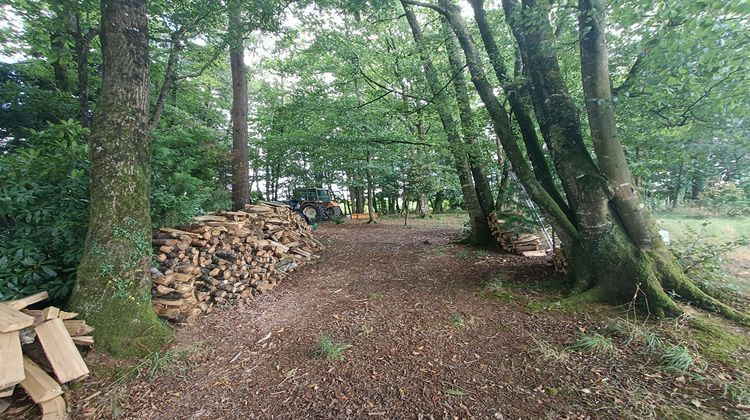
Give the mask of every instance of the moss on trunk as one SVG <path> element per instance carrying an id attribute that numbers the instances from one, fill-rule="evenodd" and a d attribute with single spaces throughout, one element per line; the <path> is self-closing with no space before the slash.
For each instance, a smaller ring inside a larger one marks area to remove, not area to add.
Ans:
<path id="1" fill-rule="evenodd" d="M 648 315 L 658 318 L 673 317 L 682 314 L 683 310 L 677 302 L 680 301 L 721 315 L 729 319 L 750 326 L 750 317 L 734 309 L 703 292 L 685 274 L 661 242 L 656 243 L 656 250 L 642 250 L 629 238 L 621 226 L 613 225 L 611 229 L 600 233 L 588 241 L 573 244 L 570 254 L 571 263 L 569 275 L 573 285 L 573 293 L 567 303 L 602 302 L 619 305 L 632 304 Z"/>
<path id="2" fill-rule="evenodd" d="M 90 219 L 84 252 L 77 274 L 77 280 L 69 306 L 95 328 L 94 335 L 98 348 L 114 355 L 123 356 L 148 353 L 162 346 L 171 336 L 170 329 L 160 321 L 152 309 L 150 296 L 151 228 L 149 209 L 149 166 L 147 132 L 148 82 L 148 38 L 145 0 L 102 1 L 102 30 L 101 37 L 104 62 L 103 85 L 90 136 L 91 174 Z"/>

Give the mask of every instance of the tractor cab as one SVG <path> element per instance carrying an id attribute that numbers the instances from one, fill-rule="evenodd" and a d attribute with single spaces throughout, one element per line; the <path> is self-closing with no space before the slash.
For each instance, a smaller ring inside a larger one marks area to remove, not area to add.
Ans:
<path id="1" fill-rule="evenodd" d="M 303 188 L 301 189 L 294 189 L 291 199 L 297 201 L 313 201 L 328 202 L 333 200 L 333 196 L 332 192 L 326 189 L 312 188 Z"/>

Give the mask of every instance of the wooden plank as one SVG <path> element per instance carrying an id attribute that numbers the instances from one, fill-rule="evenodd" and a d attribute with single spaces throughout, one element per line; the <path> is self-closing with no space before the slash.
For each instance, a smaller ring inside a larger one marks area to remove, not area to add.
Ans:
<path id="1" fill-rule="evenodd" d="M 32 400 L 36 403 L 47 401 L 63 393 L 59 383 L 57 382 L 28 357 L 24 357 L 24 366 L 25 378 L 20 384 Z"/>
<path id="2" fill-rule="evenodd" d="M 11 301 L 3 302 L 5 305 L 9 306 L 14 309 L 19 310 L 25 308 L 30 305 L 44 300 L 48 298 L 48 293 L 46 291 L 25 297 L 24 298 Z"/>
<path id="3" fill-rule="evenodd" d="M 49 400 L 41 402 L 40 405 L 43 415 L 41 420 L 62 420 L 67 419 L 67 411 L 65 401 L 62 395 L 53 398 Z"/>
<path id="4" fill-rule="evenodd" d="M 73 342 L 77 345 L 84 346 L 89 346 L 93 345 L 94 341 L 93 336 L 78 336 L 76 337 L 72 337 Z"/>
<path id="5" fill-rule="evenodd" d="M 58 317 L 60 313 L 61 312 L 59 308 L 52 306 L 51 306 L 42 310 L 41 314 L 43 318 L 44 321 L 50 320 Z"/>
<path id="6" fill-rule="evenodd" d="M 64 321 L 57 318 L 46 322 L 35 329 L 38 338 L 53 369 L 60 383 L 65 383 L 82 377 L 87 375 L 89 371 L 79 352 L 64 325 Z"/>
<path id="7" fill-rule="evenodd" d="M 0 305 L 0 333 L 5 333 L 19 330 L 31 326 L 34 322 L 34 318 L 19 311 L 7 305 Z"/>
<path id="8" fill-rule="evenodd" d="M 17 331 L 0 334 L 0 389 L 12 387 L 21 382 L 25 378 L 23 366 L 23 358 L 19 336 Z"/>
<path id="9" fill-rule="evenodd" d="M 65 320 L 69 320 L 74 318 L 78 316 L 78 313 L 72 312 L 70 312 L 60 311 L 58 315 L 59 318 Z"/>
<path id="10" fill-rule="evenodd" d="M 351 215 L 351 219 L 355 220 L 362 219 L 369 219 L 369 214 L 367 213 L 355 213 Z M 377 212 L 376 211 L 373 215 L 373 217 L 378 218 L 379 216 Z"/>
<path id="11" fill-rule="evenodd" d="M 69 335 L 72 336 L 88 335 L 95 329 L 87 324 L 84 320 L 64 320 L 63 324 L 67 330 Z"/>
<path id="12" fill-rule="evenodd" d="M 548 253 L 544 250 L 539 250 L 537 251 L 524 251 L 523 250 L 522 255 L 526 257 L 546 257 Z"/>
<path id="13" fill-rule="evenodd" d="M 187 236 L 194 238 L 198 238 L 201 236 L 197 234 L 192 232 L 181 230 L 170 228 L 166 228 L 164 227 L 159 229 L 159 231 L 170 234 L 180 236 L 182 235 Z"/>

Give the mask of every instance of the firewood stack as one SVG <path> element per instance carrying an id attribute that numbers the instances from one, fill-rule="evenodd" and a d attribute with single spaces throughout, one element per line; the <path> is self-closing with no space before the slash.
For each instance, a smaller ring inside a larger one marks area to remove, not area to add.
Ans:
<path id="1" fill-rule="evenodd" d="M 82 320 L 74 320 L 77 314 L 63 311 L 55 307 L 49 307 L 39 310 L 25 309 L 30 305 L 43 301 L 48 297 L 46 291 L 17 300 L 0 302 L 0 397 L 8 397 L 14 394 L 16 384 L 21 386 L 32 401 L 40 406 L 44 419 L 67 419 L 67 411 L 61 384 L 80 380 L 88 376 L 89 371 L 76 346 L 87 347 L 93 345 L 93 339 L 89 334 L 94 330 Z"/>
<path id="2" fill-rule="evenodd" d="M 194 224 L 177 229 L 162 228 L 154 234 L 153 243 L 159 268 L 152 270 L 153 286 L 152 292 L 154 308 L 161 317 L 180 322 L 191 323 L 198 314 L 210 312 L 214 305 L 231 305 L 269 291 L 288 273 L 307 261 L 318 258 L 313 252 L 323 249 L 323 245 L 312 236 L 310 226 L 286 205 L 266 202 L 255 205 L 248 205 L 241 211 L 211 213 L 194 218 Z"/>
<path id="3" fill-rule="evenodd" d="M 507 229 L 504 225 L 504 221 L 500 219 L 492 212 L 488 218 L 491 232 L 503 251 L 526 256 L 544 256 L 545 254 L 539 250 L 541 243 L 539 236 L 532 234 L 519 234 L 515 231 Z"/>

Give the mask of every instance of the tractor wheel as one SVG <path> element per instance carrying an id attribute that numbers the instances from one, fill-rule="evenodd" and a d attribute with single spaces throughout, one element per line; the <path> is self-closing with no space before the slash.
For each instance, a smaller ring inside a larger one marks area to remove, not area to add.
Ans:
<path id="1" fill-rule="evenodd" d="M 337 206 L 332 207 L 326 208 L 326 214 L 327 220 L 339 220 L 343 218 L 343 214 L 341 208 Z"/>
<path id="2" fill-rule="evenodd" d="M 301 210 L 303 214 L 308 221 L 309 224 L 313 224 L 317 221 L 322 219 L 319 209 L 312 205 L 309 205 L 302 208 Z"/>

